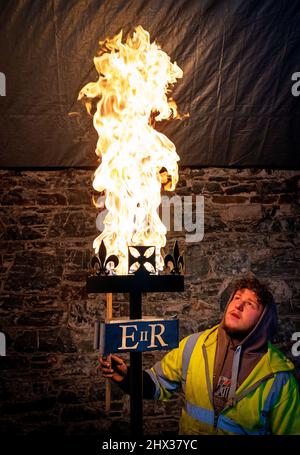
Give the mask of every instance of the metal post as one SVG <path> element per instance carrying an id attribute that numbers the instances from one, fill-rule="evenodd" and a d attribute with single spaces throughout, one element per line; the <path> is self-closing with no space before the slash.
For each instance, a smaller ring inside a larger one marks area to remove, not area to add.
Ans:
<path id="1" fill-rule="evenodd" d="M 142 352 L 131 352 L 130 355 L 130 412 L 131 430 L 131 434 L 135 436 L 142 436 L 143 432 L 143 393 L 142 370 Z M 142 319 L 142 294 L 139 292 L 130 292 L 130 319 Z"/>
<path id="2" fill-rule="evenodd" d="M 108 412 L 111 410 L 111 383 L 110 379 L 106 379 L 105 384 L 105 411 Z M 113 319 L 112 318 L 112 293 L 106 293 L 106 308 L 105 321 L 108 322 Z M 111 366 L 111 358 L 109 354 L 107 361 L 108 360 L 110 364 Z"/>
<path id="3" fill-rule="evenodd" d="M 133 273 L 126 275 L 110 275 L 105 266 L 106 263 L 113 262 L 117 265 L 117 258 L 113 255 L 106 259 L 106 249 L 104 243 L 101 243 L 98 255 L 94 256 L 91 266 L 96 267 L 96 273 L 87 277 L 87 291 L 90 293 L 106 293 L 110 294 L 109 301 L 113 292 L 129 293 L 130 297 L 130 319 L 142 319 L 142 292 L 180 292 L 184 291 L 184 277 L 180 274 L 183 267 L 183 259 L 179 252 L 178 245 L 176 241 L 173 256 L 169 254 L 165 258 L 165 264 L 173 263 L 172 274 L 166 275 L 161 275 L 151 274 L 145 267 L 145 263 L 150 263 L 155 271 L 155 252 L 149 257 L 145 255 L 146 251 L 153 246 L 135 246 L 134 248 L 138 250 L 140 254 L 139 258 L 130 255 L 130 247 L 129 250 L 129 256 L 128 269 L 138 261 L 140 267 Z M 130 408 L 131 434 L 138 437 L 143 435 L 143 381 L 142 358 L 142 352 L 130 352 Z M 100 338 L 99 326 L 97 323 L 95 335 L 95 347 L 99 350 L 100 342 Z"/>

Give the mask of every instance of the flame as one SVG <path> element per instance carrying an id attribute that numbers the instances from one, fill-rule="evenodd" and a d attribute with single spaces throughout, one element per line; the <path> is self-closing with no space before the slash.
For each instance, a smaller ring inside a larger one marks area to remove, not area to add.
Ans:
<path id="1" fill-rule="evenodd" d="M 160 249 L 166 244 L 166 228 L 159 218 L 158 210 L 161 200 L 160 191 L 163 183 L 166 190 L 174 191 L 178 178 L 178 157 L 174 144 L 163 134 L 155 130 L 152 125 L 156 121 L 172 118 L 179 118 L 175 101 L 167 96 L 171 87 L 183 74 L 176 62 L 172 63 L 169 57 L 155 42 L 150 43 L 150 34 L 138 25 L 132 37 L 128 36 L 122 44 L 122 31 L 114 37 L 100 42 L 100 50 L 94 61 L 99 76 L 97 81 L 88 83 L 80 91 L 78 99 L 84 99 L 89 113 L 94 110 L 93 123 L 99 135 L 96 150 L 101 162 L 94 175 L 93 188 L 100 192 L 105 192 L 105 206 L 109 210 L 104 220 L 104 230 L 94 241 L 93 246 L 97 255 L 102 239 L 105 243 L 108 255 L 115 254 L 119 257 L 119 264 L 115 271 L 118 274 L 128 274 L 128 246 L 149 245 L 156 246 L 156 270 L 163 270 L 163 261 Z"/>

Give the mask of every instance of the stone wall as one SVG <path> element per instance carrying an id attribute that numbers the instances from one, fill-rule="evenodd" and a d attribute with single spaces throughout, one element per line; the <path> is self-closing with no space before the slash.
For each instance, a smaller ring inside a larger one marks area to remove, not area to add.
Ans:
<path id="1" fill-rule="evenodd" d="M 1 250 L 0 331 L 5 332 L 7 344 L 7 357 L 0 357 L 0 432 L 15 434 L 39 433 L 75 435 L 129 434 L 129 400 L 113 384 L 111 412 L 104 412 L 105 384 L 96 368 L 98 355 L 93 351 L 93 322 L 104 315 L 104 296 L 86 293 L 85 282 L 92 254 L 92 241 L 97 234 L 95 222 L 97 211 L 92 203 L 92 171 L 68 169 L 41 171 L 1 170 Z M 219 321 L 222 292 L 235 274 L 250 270 L 269 284 L 278 304 L 280 325 L 276 343 L 296 364 L 296 377 L 300 380 L 300 357 L 291 356 L 292 334 L 300 329 L 300 281 L 299 268 L 300 252 L 299 189 L 300 173 L 295 171 L 209 168 L 205 169 L 182 169 L 176 195 L 203 195 L 205 203 L 205 232 L 203 241 L 186 243 L 186 232 L 169 231 L 166 252 L 178 240 L 186 260 L 185 291 L 181 294 L 147 294 L 143 301 L 143 314 L 167 317 L 177 315 L 180 320 L 180 337 L 210 326 Z M 181 399 L 180 395 L 165 403 L 144 401 L 145 434 L 174 434 L 177 430 Z M 129 314 L 127 295 L 116 294 L 113 303 L 114 317 Z M 143 354 L 144 366 L 148 367 L 163 356 L 163 352 Z"/>

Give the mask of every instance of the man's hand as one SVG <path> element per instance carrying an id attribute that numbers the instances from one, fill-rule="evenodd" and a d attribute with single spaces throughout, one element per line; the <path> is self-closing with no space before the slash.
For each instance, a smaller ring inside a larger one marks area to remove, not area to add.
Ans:
<path id="1" fill-rule="evenodd" d="M 99 368 L 103 375 L 103 377 L 113 380 L 115 382 L 121 382 L 127 374 L 128 370 L 126 363 L 119 357 L 116 355 L 112 354 L 107 357 L 99 357 L 99 366 L 96 368 Z"/>

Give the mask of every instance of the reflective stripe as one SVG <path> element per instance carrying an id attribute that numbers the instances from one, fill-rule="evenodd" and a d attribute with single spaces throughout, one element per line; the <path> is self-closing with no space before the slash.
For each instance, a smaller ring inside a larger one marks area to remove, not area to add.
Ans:
<path id="1" fill-rule="evenodd" d="M 290 377 L 290 374 L 286 372 L 280 372 L 275 375 L 275 378 L 270 390 L 270 391 L 265 401 L 263 412 L 267 413 L 277 402 L 279 397 L 279 395 L 282 389 L 288 381 Z"/>
<path id="2" fill-rule="evenodd" d="M 146 370 L 155 384 L 156 388 L 154 399 L 158 399 L 160 395 L 160 386 L 161 386 L 169 391 L 173 391 L 180 387 L 180 384 L 174 381 L 169 381 L 165 376 L 162 370 L 161 366 L 161 362 L 157 362 L 153 368 L 155 370 L 156 374 L 150 369 Z M 182 387 L 185 391 L 185 387 L 187 371 L 191 356 L 196 343 L 199 337 L 203 332 L 196 333 L 189 336 L 185 345 L 182 356 Z"/>
<path id="3" fill-rule="evenodd" d="M 146 371 L 150 376 L 154 383 L 156 388 L 155 393 L 153 399 L 158 399 L 160 394 L 160 388 L 159 383 L 156 376 L 151 369 L 147 369 Z"/>
<path id="4" fill-rule="evenodd" d="M 261 435 L 266 434 L 264 428 L 256 430 L 251 430 L 244 427 L 237 423 L 233 420 L 221 414 L 219 417 L 217 424 L 217 428 L 239 435 Z"/>
<path id="5" fill-rule="evenodd" d="M 160 387 L 164 388 L 165 389 L 170 392 L 174 392 L 176 390 L 180 387 L 180 383 L 168 379 L 163 372 L 161 365 L 161 362 L 157 362 L 154 366 L 155 374 L 153 371 L 149 370 L 147 371 L 150 375 L 152 379 L 155 383 L 156 387 L 154 398 L 155 399 L 159 398 L 160 392 Z"/>
<path id="6" fill-rule="evenodd" d="M 214 424 L 214 412 L 211 410 L 206 409 L 191 403 L 187 400 L 186 399 L 185 408 L 187 413 L 192 417 L 197 420 L 207 424 L 212 425 Z"/>
<path id="7" fill-rule="evenodd" d="M 163 372 L 161 365 L 161 362 L 157 362 L 154 367 L 155 370 L 158 376 L 158 380 L 162 386 L 164 388 L 168 390 L 169 391 L 173 391 L 179 388 L 181 384 L 175 381 L 172 381 L 167 378 Z"/>
<path id="8" fill-rule="evenodd" d="M 233 420 L 221 414 L 218 419 L 216 428 L 222 429 L 222 430 L 239 435 L 260 435 L 265 434 L 265 429 L 254 430 L 250 430 L 245 428 L 238 424 Z M 189 416 L 201 422 L 212 426 L 213 428 L 214 422 L 214 411 L 206 409 L 191 403 L 186 400 L 185 409 Z"/>
<path id="9" fill-rule="evenodd" d="M 199 333 L 192 334 L 192 335 L 188 337 L 186 344 L 185 344 L 182 356 L 182 387 L 185 392 L 185 388 L 187 372 L 191 356 L 196 343 L 198 341 L 199 337 L 203 332 L 199 332 Z"/>
<path id="10" fill-rule="evenodd" d="M 261 418 L 261 421 L 263 424 L 266 432 L 271 433 L 268 417 L 268 415 L 272 407 L 278 402 L 279 396 L 283 388 L 290 378 L 290 374 L 286 372 L 278 372 L 276 375 L 268 395 L 265 401 L 264 407 L 260 414 Z"/>

